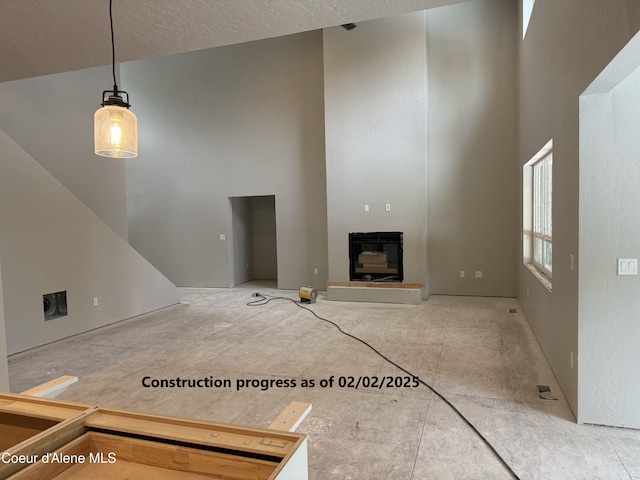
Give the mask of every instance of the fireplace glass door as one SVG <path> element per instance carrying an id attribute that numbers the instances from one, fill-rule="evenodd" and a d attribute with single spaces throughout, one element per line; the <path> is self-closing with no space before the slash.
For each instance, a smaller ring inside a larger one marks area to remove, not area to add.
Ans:
<path id="1" fill-rule="evenodd" d="M 350 281 L 376 282 L 403 282 L 403 259 L 402 232 L 371 232 L 369 233 L 349 233 Z"/>

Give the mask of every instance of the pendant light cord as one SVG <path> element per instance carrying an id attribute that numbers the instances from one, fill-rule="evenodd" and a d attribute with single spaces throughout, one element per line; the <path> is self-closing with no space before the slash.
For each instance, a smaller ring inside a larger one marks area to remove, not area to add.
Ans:
<path id="1" fill-rule="evenodd" d="M 118 93 L 115 68 L 115 47 L 114 32 L 113 23 L 112 6 L 113 0 L 109 0 L 109 7 L 110 27 L 111 35 L 112 57 L 112 71 L 114 86 L 114 94 L 117 95 Z"/>

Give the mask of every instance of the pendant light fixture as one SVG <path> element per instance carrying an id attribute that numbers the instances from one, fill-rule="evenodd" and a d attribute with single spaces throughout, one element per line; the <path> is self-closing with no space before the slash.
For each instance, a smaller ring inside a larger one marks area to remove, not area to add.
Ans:
<path id="1" fill-rule="evenodd" d="M 109 0 L 109 9 L 111 36 L 112 56 L 113 90 L 107 90 L 103 91 L 101 108 L 96 111 L 94 117 L 94 130 L 95 152 L 98 156 L 117 158 L 128 158 L 137 157 L 138 153 L 137 138 L 137 120 L 135 114 L 129 110 L 130 106 L 128 93 L 118 89 L 115 71 L 115 49 L 112 8 L 112 0 Z M 126 100 L 122 97 L 126 94 Z"/>

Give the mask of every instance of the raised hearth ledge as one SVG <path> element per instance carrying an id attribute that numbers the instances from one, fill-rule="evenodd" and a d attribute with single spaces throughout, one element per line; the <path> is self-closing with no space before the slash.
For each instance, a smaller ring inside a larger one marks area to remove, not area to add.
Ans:
<path id="1" fill-rule="evenodd" d="M 424 285 L 422 284 L 391 282 L 345 282 L 329 281 L 327 284 L 327 300 L 334 301 L 369 302 L 374 303 L 393 303 L 419 305 L 422 301 L 424 296 Z"/>

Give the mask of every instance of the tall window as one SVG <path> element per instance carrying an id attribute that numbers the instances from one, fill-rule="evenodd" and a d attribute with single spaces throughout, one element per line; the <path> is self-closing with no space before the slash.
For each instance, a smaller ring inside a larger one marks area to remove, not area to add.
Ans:
<path id="1" fill-rule="evenodd" d="M 534 184 L 533 193 L 533 262 L 535 266 L 541 269 L 550 277 L 552 273 L 552 172 L 553 158 L 551 150 L 547 155 L 538 161 L 533 166 L 533 180 Z"/>
<path id="2" fill-rule="evenodd" d="M 553 140 L 551 140 L 523 167 L 523 263 L 551 290 L 552 264 L 552 199 L 553 169 Z"/>

